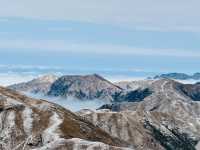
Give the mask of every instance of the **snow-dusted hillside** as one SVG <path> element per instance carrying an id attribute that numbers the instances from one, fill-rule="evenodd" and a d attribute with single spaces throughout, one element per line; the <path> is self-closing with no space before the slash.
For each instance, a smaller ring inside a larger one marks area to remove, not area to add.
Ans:
<path id="1" fill-rule="evenodd" d="M 83 149 L 89 146 L 92 150 L 97 148 L 102 149 L 124 149 L 122 148 L 111 147 L 116 146 L 120 147 L 124 146 L 128 146 L 126 143 L 116 138 L 112 138 L 110 135 L 94 125 L 83 118 L 76 115 L 58 105 L 42 100 L 33 99 L 6 88 L 0 87 L 0 150 L 28 150 L 32 149 L 39 150 L 45 150 L 49 149 L 56 150 L 60 149 L 67 150 L 74 150 Z"/>

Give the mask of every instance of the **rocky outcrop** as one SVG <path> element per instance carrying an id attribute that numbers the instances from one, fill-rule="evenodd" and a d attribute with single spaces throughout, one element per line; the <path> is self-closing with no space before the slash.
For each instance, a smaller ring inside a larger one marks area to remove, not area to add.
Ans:
<path id="1" fill-rule="evenodd" d="M 83 100 L 101 99 L 109 102 L 114 100 L 112 96 L 116 93 L 121 92 L 122 89 L 119 87 L 101 77 L 101 76 L 94 74 L 95 75 L 77 76 L 64 76 L 60 78 L 55 82 L 53 83 L 49 92 L 48 91 L 48 95 L 52 96 L 73 97 Z"/>
<path id="2" fill-rule="evenodd" d="M 146 88 L 144 89 L 139 89 L 131 91 L 127 91 L 125 90 L 121 92 L 117 93 L 113 96 L 114 101 L 117 102 L 137 102 L 141 101 L 146 97 L 150 96 L 152 93 L 153 92 L 149 90 L 151 89 Z"/>
<path id="3" fill-rule="evenodd" d="M 42 94 L 47 94 L 49 91 L 51 86 L 58 78 L 57 76 L 53 75 L 44 75 L 46 76 L 42 76 L 38 78 L 32 80 L 28 82 L 16 84 L 10 86 L 7 88 L 13 89 L 18 91 L 34 93 L 35 94 L 39 93 Z"/>
<path id="4" fill-rule="evenodd" d="M 0 149 L 3 150 L 23 150 L 36 149 L 40 150 L 53 149 L 51 150 L 62 149 L 77 150 L 76 147 L 80 147 L 80 149 L 84 149 L 86 147 L 91 147 L 91 149 L 99 148 L 100 149 L 104 149 L 109 147 L 111 149 L 124 149 L 119 147 L 127 146 L 127 143 L 120 140 L 112 137 L 101 129 L 83 118 L 78 116 L 67 110 L 58 105 L 47 102 L 48 101 L 34 99 L 30 98 L 8 89 L 0 87 Z M 76 138 L 81 140 L 75 140 Z"/>

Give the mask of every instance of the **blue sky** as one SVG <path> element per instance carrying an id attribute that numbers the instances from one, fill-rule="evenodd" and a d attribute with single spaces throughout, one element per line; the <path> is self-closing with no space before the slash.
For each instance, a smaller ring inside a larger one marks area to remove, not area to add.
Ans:
<path id="1" fill-rule="evenodd" d="M 166 1 L 154 0 L 142 0 L 138 1 L 134 0 L 83 0 L 75 0 L 71 1 L 67 0 L 45 0 L 41 1 L 37 0 L 21 0 L 13 1 L 9 0 L 1 2 L 0 11 L 0 64 L 5 65 L 19 65 L 46 66 L 59 66 L 77 72 L 84 69 L 86 73 L 99 72 L 107 72 L 127 74 L 131 72 L 182 72 L 191 73 L 199 71 L 200 57 L 200 20 L 198 19 L 200 16 L 199 8 L 200 2 L 196 0 L 187 1 L 185 0 L 170 0 Z"/>

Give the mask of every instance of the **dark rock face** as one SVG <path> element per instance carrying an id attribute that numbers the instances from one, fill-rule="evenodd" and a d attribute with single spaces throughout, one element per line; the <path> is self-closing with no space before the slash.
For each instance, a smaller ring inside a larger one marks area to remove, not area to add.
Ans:
<path id="1" fill-rule="evenodd" d="M 192 100 L 196 101 L 200 101 L 200 84 L 198 83 L 193 85 L 191 84 L 187 84 L 183 85 L 185 84 L 180 84 L 177 88 L 181 89 L 179 90 L 181 91 L 186 95 L 192 99 Z"/>
<path id="2" fill-rule="evenodd" d="M 171 79 L 184 80 L 192 79 L 196 80 L 200 80 L 200 73 L 196 73 L 192 75 L 188 75 L 183 73 L 171 73 L 167 74 L 164 74 L 155 76 L 154 79 L 158 79 L 165 78 Z"/>
<path id="3" fill-rule="evenodd" d="M 114 112 L 118 112 L 120 109 L 120 105 L 121 107 L 122 102 L 118 103 L 119 102 L 115 102 L 111 104 L 106 104 L 97 109 L 98 110 L 100 110 L 105 109 L 110 110 Z M 128 102 L 123 102 L 124 105 L 124 103 L 128 104 Z"/>
<path id="4" fill-rule="evenodd" d="M 151 89 L 146 88 L 144 89 L 139 89 L 131 91 L 124 91 L 120 93 L 116 93 L 113 97 L 114 97 L 115 102 L 137 102 L 141 101 L 146 97 L 151 95 L 152 93 L 153 92 L 149 90 Z"/>
<path id="5" fill-rule="evenodd" d="M 167 150 L 195 150 L 195 145 L 199 142 L 191 138 L 186 134 L 184 133 L 179 133 L 181 132 L 177 130 L 179 129 L 168 129 L 171 133 L 171 135 L 167 135 L 164 133 L 159 129 L 152 125 L 147 121 L 146 121 L 144 125 L 145 128 L 151 131 L 153 137 L 158 141 L 159 141 L 162 146 Z"/>

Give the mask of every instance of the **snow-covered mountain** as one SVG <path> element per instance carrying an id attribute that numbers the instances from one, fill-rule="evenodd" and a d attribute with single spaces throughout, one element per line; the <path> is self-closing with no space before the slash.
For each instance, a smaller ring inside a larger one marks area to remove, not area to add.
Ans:
<path id="1" fill-rule="evenodd" d="M 105 101 L 113 101 L 113 97 L 112 96 L 116 93 L 120 92 L 122 89 L 100 76 L 96 74 L 92 75 L 80 76 L 63 76 L 61 77 L 53 83 L 49 92 L 48 91 L 48 95 L 53 96 L 58 96 L 67 97 L 69 96 L 74 97 L 78 99 L 84 100 L 101 99 Z"/>
<path id="2" fill-rule="evenodd" d="M 141 87 L 143 83 L 144 85 L 149 84 L 154 81 L 146 80 L 141 81 L 125 82 L 113 83 L 96 74 L 91 74 L 93 75 L 87 75 L 83 76 L 79 75 L 67 75 L 59 77 L 52 75 L 48 75 L 37 78 L 28 82 L 27 82 L 16 84 L 9 86 L 10 89 L 12 89 L 23 92 L 35 94 L 42 94 L 45 96 L 56 97 L 60 97 L 64 99 L 85 100 L 101 100 L 108 103 L 116 101 L 137 101 L 146 96 L 152 93 L 145 88 L 138 88 Z M 126 87 L 126 83 L 128 83 L 127 85 Z"/>

